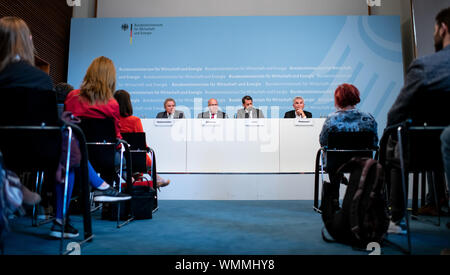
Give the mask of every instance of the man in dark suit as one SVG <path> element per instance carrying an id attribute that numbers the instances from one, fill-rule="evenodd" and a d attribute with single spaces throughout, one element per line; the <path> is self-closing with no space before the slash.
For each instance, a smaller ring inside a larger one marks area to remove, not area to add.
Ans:
<path id="1" fill-rule="evenodd" d="M 208 107 L 209 111 L 203 112 L 199 114 L 198 113 L 198 118 L 209 119 L 215 119 L 219 118 L 221 119 L 228 118 L 227 114 L 219 110 L 218 109 L 218 102 L 216 99 L 212 98 L 208 100 Z"/>
<path id="2" fill-rule="evenodd" d="M 408 69 L 404 85 L 397 98 L 387 115 L 387 126 L 391 126 L 401 122 L 407 119 L 413 111 L 415 98 L 421 93 L 432 93 L 435 91 L 445 91 L 450 96 L 450 13 L 450 7 L 439 12 L 435 19 L 435 24 L 434 41 L 436 53 L 419 58 L 413 61 Z M 393 166 L 390 166 L 391 189 L 390 196 L 392 212 L 391 222 L 388 233 L 402 233 L 405 231 L 400 228 L 399 223 L 405 214 L 401 177 L 401 173 L 398 165 L 399 161 L 398 155 L 397 140 L 390 138 L 387 143 L 386 154 L 386 160 Z M 436 182 L 438 196 L 446 193 L 441 189 L 445 188 L 444 181 L 441 177 L 437 177 Z M 423 111 L 423 118 L 429 118 L 428 113 Z M 436 213 L 439 210 L 435 209 Z M 446 110 L 441 111 L 446 112 Z"/>
<path id="3" fill-rule="evenodd" d="M 293 106 L 294 110 L 293 110 L 286 112 L 284 118 L 312 118 L 312 113 L 308 112 L 309 111 L 304 111 L 304 106 L 305 106 L 303 97 L 298 96 L 293 99 Z"/>
<path id="4" fill-rule="evenodd" d="M 176 119 L 180 119 L 184 118 L 184 113 L 181 111 L 175 110 L 176 105 L 175 100 L 171 98 L 167 98 L 164 103 L 164 105 L 165 111 L 157 114 L 156 118 L 165 118 Z"/>

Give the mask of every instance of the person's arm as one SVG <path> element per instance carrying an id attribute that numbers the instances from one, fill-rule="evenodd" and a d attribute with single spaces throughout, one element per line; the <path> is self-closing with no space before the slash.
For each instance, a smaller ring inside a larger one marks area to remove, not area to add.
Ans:
<path id="1" fill-rule="evenodd" d="M 374 142 L 374 146 L 378 146 L 378 139 L 379 141 L 378 134 L 378 126 L 376 121 L 372 114 L 369 113 L 368 115 L 370 119 L 369 118 L 368 123 L 364 126 L 366 127 L 360 127 L 363 128 L 365 130 L 373 132 L 375 137 Z"/>
<path id="2" fill-rule="evenodd" d="M 373 128 L 372 128 L 375 134 L 374 146 L 378 146 L 378 140 L 379 142 L 378 133 L 378 126 L 376 121 L 375 120 L 374 118 L 373 121 Z"/>
<path id="3" fill-rule="evenodd" d="M 424 83 L 425 78 L 424 75 L 424 68 L 423 63 L 419 60 L 415 60 L 410 66 L 407 73 L 405 83 L 396 100 L 389 111 L 387 117 L 387 126 L 393 125 L 401 122 L 407 119 L 408 114 L 410 110 L 410 105 L 415 94 L 420 90 Z"/>
<path id="4" fill-rule="evenodd" d="M 137 117 L 136 128 L 137 132 L 142 132 L 140 133 L 144 132 L 142 123 L 141 119 Z"/>
<path id="5" fill-rule="evenodd" d="M 297 110 L 295 110 L 295 114 L 301 116 L 301 118 L 305 118 L 307 117 L 304 111 L 305 110 L 299 109 Z"/>
<path id="6" fill-rule="evenodd" d="M 331 125 L 330 121 L 331 123 L 330 117 L 327 117 L 327 118 L 324 123 L 319 137 L 319 141 L 321 146 L 323 146 L 327 144 L 329 132 L 330 132 Z"/>
<path id="7" fill-rule="evenodd" d="M 111 106 L 111 114 L 114 121 L 116 133 L 116 137 L 120 139 L 122 139 L 121 133 L 120 116 L 119 106 L 117 102 L 115 101 L 114 100 L 115 104 L 113 103 Z"/>
<path id="8" fill-rule="evenodd" d="M 137 116 L 136 129 L 137 131 L 135 132 L 139 132 L 143 133 L 144 132 L 141 119 L 138 117 Z M 149 162 L 151 166 L 151 161 L 147 153 L 147 166 L 149 166 Z M 146 143 L 146 148 L 148 149 L 149 147 Z"/>

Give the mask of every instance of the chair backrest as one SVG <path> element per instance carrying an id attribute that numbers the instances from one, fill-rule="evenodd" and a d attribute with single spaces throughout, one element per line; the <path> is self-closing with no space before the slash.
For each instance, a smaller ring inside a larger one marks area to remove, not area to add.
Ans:
<path id="1" fill-rule="evenodd" d="M 140 133 L 121 133 L 122 137 L 130 146 L 130 151 L 132 163 L 132 173 L 147 173 L 147 167 L 146 163 L 147 153 L 146 136 L 144 132 Z"/>
<path id="2" fill-rule="evenodd" d="M 326 151 L 326 157 L 327 161 L 326 166 L 328 171 L 333 171 L 337 170 L 340 166 L 348 161 L 353 157 L 366 157 L 373 158 L 373 154 L 378 149 L 374 145 L 375 137 L 375 133 L 371 132 L 362 131 L 360 132 L 331 132 L 328 137 L 328 143 Z M 351 151 L 353 150 L 365 150 L 363 151 Z"/>
<path id="3" fill-rule="evenodd" d="M 450 99 L 450 88 L 439 90 L 419 91 L 413 98 L 411 104 L 410 112 L 408 116 L 412 121 L 414 125 L 424 125 L 425 122 L 428 125 L 434 125 L 445 126 L 450 125 L 450 116 L 447 112 Z"/>
<path id="4" fill-rule="evenodd" d="M 450 125 L 450 115 L 447 113 L 450 100 L 450 88 L 445 89 L 440 89 L 420 91 L 413 97 L 411 110 L 409 117 L 412 123 L 405 134 L 404 145 L 405 147 L 404 154 L 409 171 L 443 170 L 440 135 L 445 127 Z M 425 125 L 428 126 L 439 126 L 437 127 L 421 127 Z"/>
<path id="5" fill-rule="evenodd" d="M 85 135 L 88 149 L 89 160 L 97 172 L 101 173 L 105 171 L 110 171 L 114 169 L 114 164 L 117 140 L 116 136 L 114 120 L 111 118 L 101 119 L 80 117 L 81 121 L 79 125 Z"/>
<path id="6" fill-rule="evenodd" d="M 79 125 L 85 135 L 87 143 L 98 142 L 107 142 L 116 143 L 117 139 L 116 136 L 114 120 L 111 118 L 100 119 L 98 118 L 92 118 L 80 117 L 81 121 Z"/>
<path id="7" fill-rule="evenodd" d="M 139 133 L 121 133 L 121 134 L 123 138 L 130 146 L 130 150 L 145 150 L 147 149 L 146 140 L 146 136 L 145 132 L 141 132 Z"/>
<path id="8" fill-rule="evenodd" d="M 355 149 L 355 150 L 362 149 L 373 149 L 374 147 L 375 133 L 366 131 L 362 131 L 360 132 L 331 132 L 328 137 L 328 143 L 327 145 L 328 149 L 344 149 L 348 150 Z"/>
<path id="9" fill-rule="evenodd" d="M 0 89 L 1 98 L 0 125 L 34 125 L 41 126 L 43 122 L 47 126 L 60 126 L 55 92 L 50 90 L 51 91 L 38 90 L 27 88 L 10 88 L 6 89 Z"/>
<path id="10" fill-rule="evenodd" d="M 61 128 L 62 124 L 59 118 L 58 113 L 56 99 L 56 95 L 54 91 L 46 91 L 27 88 L 11 88 L 7 89 L 0 89 L 0 94 L 2 98 L 0 101 L 0 150 L 3 151 L 6 168 L 18 171 L 34 169 L 44 170 L 45 169 L 56 169 L 58 164 L 61 152 Z"/>
<path id="11" fill-rule="evenodd" d="M 443 127 L 440 129 L 434 126 L 428 127 L 422 127 L 412 126 L 403 131 L 403 154 L 407 168 L 410 172 L 433 171 L 443 171 L 443 165 L 441 149 L 441 143 L 440 136 L 443 130 Z"/>

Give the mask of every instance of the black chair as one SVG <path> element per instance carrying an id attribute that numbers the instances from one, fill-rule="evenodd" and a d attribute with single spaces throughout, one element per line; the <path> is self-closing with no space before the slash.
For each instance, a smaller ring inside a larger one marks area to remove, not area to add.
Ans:
<path id="1" fill-rule="evenodd" d="M 408 189 L 409 173 L 414 173 L 413 196 L 413 210 L 415 211 L 417 207 L 418 179 L 418 174 L 422 172 L 422 195 L 424 195 L 424 190 L 425 174 L 426 172 L 434 193 L 435 201 L 436 206 L 439 212 L 434 175 L 437 173 L 444 173 L 442 158 L 440 136 L 442 132 L 450 123 L 450 116 L 441 113 L 447 108 L 448 102 L 450 102 L 450 91 L 436 91 L 418 92 L 411 102 L 410 112 L 406 120 L 386 128 L 380 141 L 380 162 L 385 168 L 401 170 L 403 197 L 407 235 L 407 242 L 408 248 L 404 251 L 408 254 L 412 253 L 410 222 L 408 211 Z M 400 158 L 398 164 L 387 159 L 386 153 L 387 145 L 390 138 L 397 142 Z M 440 224 L 440 216 L 438 216 L 438 227 Z"/>
<path id="2" fill-rule="evenodd" d="M 320 148 L 316 155 L 315 170 L 314 193 L 314 203 L 313 208 L 316 212 L 321 213 L 318 205 L 319 201 L 319 175 L 321 175 L 322 185 L 324 181 L 323 177 L 325 172 L 332 173 L 338 170 L 340 166 L 349 161 L 353 157 L 367 157 L 374 158 L 374 151 L 375 153 L 375 160 L 378 156 L 378 147 L 374 146 L 375 134 L 372 132 L 330 132 L 328 139 L 328 145 Z M 350 171 L 341 171 L 345 173 Z M 325 159 L 327 163 L 323 163 Z"/>
<path id="3" fill-rule="evenodd" d="M 146 144 L 146 138 L 145 133 L 121 133 L 122 137 L 129 145 L 130 152 L 133 165 L 132 168 L 132 174 L 139 173 L 147 173 L 146 160 L 146 155 L 150 152 L 150 148 Z"/>
<path id="4" fill-rule="evenodd" d="M 154 205 L 153 212 L 157 211 L 158 207 L 157 194 L 156 187 L 157 183 L 156 162 L 156 157 L 155 153 L 153 149 L 147 146 L 146 141 L 146 136 L 145 131 L 141 133 L 121 133 L 124 140 L 129 144 L 130 148 L 130 152 L 133 165 L 132 170 L 133 175 L 136 173 L 141 173 L 145 174 L 148 173 L 146 162 L 146 156 L 148 152 L 152 158 L 151 176 L 155 191 Z"/>
<path id="5" fill-rule="evenodd" d="M 127 188 L 125 193 L 132 194 L 131 173 L 132 162 L 130 155 L 129 147 L 127 142 L 116 137 L 114 120 L 109 118 L 105 119 L 87 118 L 81 117 L 80 127 L 83 131 L 86 137 L 89 155 L 89 159 L 93 167 L 101 176 L 104 180 L 121 192 L 121 181 L 124 164 L 124 156 L 126 161 L 126 178 Z M 120 225 L 120 203 L 117 203 L 117 227 L 119 228 L 133 220 L 133 216 Z M 115 162 L 116 153 L 118 148 L 120 144 L 120 161 L 119 174 L 117 174 Z"/>
<path id="6" fill-rule="evenodd" d="M 440 135 L 446 126 L 413 125 L 412 120 L 408 120 L 403 123 L 386 128 L 380 143 L 380 161 L 384 167 L 388 167 L 393 164 L 387 164 L 385 153 L 389 137 L 397 140 L 400 157 L 400 168 L 401 172 L 403 197 L 406 225 L 408 249 L 404 251 L 408 254 L 412 253 L 411 236 L 410 223 L 408 209 L 408 195 L 409 173 L 417 174 L 422 172 L 422 175 L 428 174 L 428 179 L 431 183 L 434 194 L 436 208 L 439 209 L 437 198 L 436 187 L 435 181 L 433 175 L 435 173 L 444 173 L 443 169 L 441 149 L 440 148 Z M 415 177 L 413 188 L 413 210 L 417 209 L 417 182 Z M 423 175 L 422 186 L 422 190 L 425 182 Z M 440 216 L 438 216 L 438 227 L 440 224 Z M 421 194 L 424 194 L 424 189 Z"/>
<path id="7" fill-rule="evenodd" d="M 68 144 L 71 144 L 72 132 L 76 136 L 79 142 L 82 155 L 81 167 L 83 216 L 84 226 L 84 240 L 80 244 L 93 239 L 89 203 L 89 192 L 87 166 L 87 156 L 86 145 L 83 133 L 76 125 L 61 121 L 58 115 L 56 100 L 56 95 L 54 91 L 43 91 L 21 88 L 14 88 L 10 89 L 1 89 L 2 99 L 0 103 L 0 149 L 3 154 L 5 167 L 18 173 L 26 171 L 56 171 L 61 156 L 62 138 L 62 132 L 68 130 Z M 68 169 L 66 169 L 63 215 L 63 226 L 65 226 L 67 211 L 66 207 L 67 193 Z M 60 254 L 67 253 L 63 251 L 63 233 L 60 243 Z M 67 151 L 67 165 L 70 158 L 70 150 Z M 37 180 L 43 180 L 41 175 Z"/>

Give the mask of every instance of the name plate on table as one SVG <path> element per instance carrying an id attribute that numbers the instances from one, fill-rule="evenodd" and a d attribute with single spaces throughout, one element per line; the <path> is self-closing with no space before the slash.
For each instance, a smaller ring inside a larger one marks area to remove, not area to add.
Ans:
<path id="1" fill-rule="evenodd" d="M 154 125 L 157 126 L 172 126 L 174 123 L 173 119 L 155 119 L 154 121 Z"/>
<path id="2" fill-rule="evenodd" d="M 221 121 L 217 119 L 203 119 L 202 122 L 202 126 L 221 126 Z"/>
<path id="3" fill-rule="evenodd" d="M 313 124 L 311 119 L 305 118 L 298 118 L 300 119 L 295 119 L 294 121 L 294 125 L 297 126 L 312 126 Z"/>
<path id="4" fill-rule="evenodd" d="M 248 126 L 264 126 L 264 120 L 260 119 L 246 119 L 245 121 L 245 125 Z"/>

